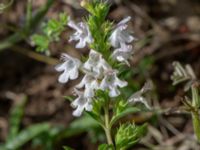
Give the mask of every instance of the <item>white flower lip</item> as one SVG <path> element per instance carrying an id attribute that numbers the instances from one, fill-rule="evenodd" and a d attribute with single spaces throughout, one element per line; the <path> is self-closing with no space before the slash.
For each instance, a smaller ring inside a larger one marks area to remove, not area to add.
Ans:
<path id="1" fill-rule="evenodd" d="M 62 54 L 61 56 L 61 60 L 65 61 L 63 63 L 56 66 L 55 69 L 59 72 L 64 72 L 59 76 L 58 81 L 61 83 L 67 83 L 69 79 L 72 80 L 76 79 L 77 77 L 78 79 L 79 72 L 79 68 L 81 64 L 81 62 L 77 59 L 72 57 L 67 54 Z"/>
<path id="2" fill-rule="evenodd" d="M 84 96 L 87 97 L 91 97 L 91 99 L 94 95 L 94 90 L 97 89 L 98 89 L 99 85 L 98 86 L 98 81 L 93 76 L 89 75 L 86 74 L 83 78 L 81 82 L 77 85 L 76 84 L 76 88 L 85 88 L 84 91 Z"/>
<path id="3" fill-rule="evenodd" d="M 106 70 L 112 69 L 111 68 L 107 62 L 102 58 L 102 54 L 99 53 L 94 50 L 91 49 L 90 52 L 88 60 L 83 64 L 83 69 L 84 69 L 91 72 L 92 75 L 98 78 L 101 78 Z"/>
<path id="4" fill-rule="evenodd" d="M 119 95 L 120 93 L 119 89 L 117 88 L 119 87 L 121 88 L 127 86 L 127 82 L 125 81 L 120 80 L 117 76 L 117 71 L 113 70 L 109 70 L 111 71 L 108 71 L 106 75 L 104 77 L 100 85 L 100 89 L 105 90 L 109 90 L 109 96 L 111 97 L 115 97 Z"/>
<path id="5" fill-rule="evenodd" d="M 128 60 L 132 55 L 133 54 L 132 47 L 131 45 L 121 44 L 121 47 L 114 50 L 114 52 L 112 54 L 112 58 L 118 60 L 120 62 L 125 62 L 129 67 L 130 65 L 128 61 Z"/>
<path id="6" fill-rule="evenodd" d="M 91 98 L 87 97 L 85 97 L 83 92 L 79 91 L 76 89 L 74 89 L 75 92 L 78 97 L 74 100 L 71 104 L 72 107 L 76 108 L 73 112 L 73 116 L 79 117 L 80 116 L 81 116 L 84 110 L 89 111 L 93 110 L 92 109 Z"/>
<path id="7" fill-rule="evenodd" d="M 112 46 L 116 48 L 119 47 L 120 47 L 121 44 L 124 44 L 131 43 L 135 38 L 131 35 L 130 34 L 127 30 L 127 26 L 129 25 L 125 24 L 132 18 L 129 16 L 128 17 L 119 22 L 114 30 L 111 35 L 109 39 Z"/>
<path id="8" fill-rule="evenodd" d="M 81 22 L 77 24 L 75 24 L 75 22 L 70 19 L 69 18 L 68 26 L 74 29 L 75 30 L 77 31 L 71 36 L 70 37 L 69 42 L 74 41 L 78 41 L 78 42 L 75 47 L 78 48 L 84 48 L 88 42 L 88 44 L 89 44 L 93 42 L 93 39 L 88 26 L 86 23 L 82 22 Z"/>

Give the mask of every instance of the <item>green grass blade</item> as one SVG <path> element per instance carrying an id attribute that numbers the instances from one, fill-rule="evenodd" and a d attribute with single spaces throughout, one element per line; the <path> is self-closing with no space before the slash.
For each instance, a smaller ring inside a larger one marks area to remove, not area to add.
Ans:
<path id="1" fill-rule="evenodd" d="M 25 144 L 32 139 L 44 132 L 48 132 L 46 131 L 50 130 L 50 125 L 46 123 L 41 123 L 43 124 L 38 124 L 32 125 L 29 127 L 20 132 L 17 136 L 9 141 L 7 141 L 6 146 L 5 145 L 6 150 L 15 150 L 19 148 Z"/>
<path id="2" fill-rule="evenodd" d="M 24 108 L 27 101 L 27 97 L 25 95 L 24 97 L 20 103 L 18 104 L 13 108 L 12 108 L 10 117 L 9 122 L 10 127 L 7 140 L 8 141 L 15 137 L 18 134 L 20 126 L 21 121 L 24 114 Z"/>

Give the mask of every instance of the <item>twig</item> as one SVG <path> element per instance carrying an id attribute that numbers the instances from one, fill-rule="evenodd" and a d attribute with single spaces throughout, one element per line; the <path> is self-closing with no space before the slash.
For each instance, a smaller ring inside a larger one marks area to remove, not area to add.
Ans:
<path id="1" fill-rule="evenodd" d="M 22 48 L 17 46 L 13 46 L 12 49 L 13 51 L 18 52 L 29 57 L 38 61 L 43 62 L 47 64 L 52 65 L 58 64 L 59 61 L 57 59 L 46 56 L 35 52 L 27 49 Z"/>

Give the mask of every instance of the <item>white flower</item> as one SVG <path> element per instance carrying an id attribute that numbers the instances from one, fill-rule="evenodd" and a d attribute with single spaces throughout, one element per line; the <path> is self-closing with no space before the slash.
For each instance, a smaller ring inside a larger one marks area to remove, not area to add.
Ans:
<path id="1" fill-rule="evenodd" d="M 151 109 L 151 108 L 147 102 L 146 98 L 143 96 L 142 95 L 146 92 L 152 89 L 153 87 L 152 83 L 150 81 L 146 83 L 145 84 L 142 89 L 134 93 L 128 100 L 129 102 L 136 103 L 140 103 L 144 104 L 147 109 Z"/>
<path id="2" fill-rule="evenodd" d="M 88 59 L 83 65 L 83 69 L 87 70 L 85 71 L 90 71 L 93 75 L 94 76 L 100 78 L 102 77 L 106 69 L 107 70 L 111 69 L 111 68 L 107 62 L 102 58 L 102 54 L 99 53 L 94 50 L 90 50 L 89 58 Z"/>
<path id="3" fill-rule="evenodd" d="M 124 19 L 120 22 L 118 23 L 116 28 L 115 29 L 112 33 L 109 39 L 111 43 L 112 46 L 116 48 L 119 47 L 120 47 L 121 44 L 125 44 L 130 43 L 134 40 L 134 37 L 130 35 L 130 34 L 127 30 L 128 25 L 126 24 L 131 18 L 129 15 L 128 17 Z"/>
<path id="4" fill-rule="evenodd" d="M 116 49 L 115 50 L 112 54 L 112 58 L 118 60 L 120 62 L 125 62 L 128 66 L 130 65 L 128 61 L 128 60 L 132 55 L 133 54 L 132 47 L 131 45 L 121 44 L 121 47 Z"/>
<path id="5" fill-rule="evenodd" d="M 81 115 L 84 110 L 89 111 L 93 110 L 92 109 L 92 105 L 91 103 L 92 99 L 89 97 L 85 97 L 83 92 L 79 91 L 76 89 L 75 90 L 74 89 L 75 93 L 78 97 L 71 103 L 72 107 L 76 108 L 77 109 L 73 111 L 73 116 L 80 117 L 78 116 L 82 116 Z"/>
<path id="6" fill-rule="evenodd" d="M 81 64 L 81 62 L 76 58 L 74 58 L 70 56 L 67 54 L 62 54 L 61 56 L 61 60 L 65 61 L 63 63 L 56 66 L 55 69 L 59 72 L 64 72 L 59 76 L 58 80 L 60 83 L 64 83 L 68 82 L 69 79 L 73 80 L 77 78 L 78 78 L 79 72 L 78 70 Z"/>
<path id="7" fill-rule="evenodd" d="M 97 89 L 98 89 L 98 81 L 93 76 L 86 74 L 83 78 L 81 82 L 77 85 L 76 84 L 76 88 L 84 88 L 82 87 L 86 88 L 84 90 L 84 96 L 87 97 L 93 97 L 94 95 L 94 90 Z"/>
<path id="8" fill-rule="evenodd" d="M 78 48 L 82 48 L 86 46 L 86 43 L 90 43 L 89 44 L 93 42 L 93 39 L 88 26 L 86 23 L 82 22 L 81 22 L 77 24 L 73 23 L 75 22 L 69 19 L 68 26 L 74 29 L 75 30 L 77 31 L 71 36 L 70 37 L 69 42 L 74 41 L 72 40 L 77 41 L 79 41 L 76 45 L 75 47 Z"/>
<path id="9" fill-rule="evenodd" d="M 119 87 L 121 88 L 127 86 L 127 82 L 125 81 L 120 80 L 117 76 L 117 71 L 113 70 L 109 70 L 105 75 L 100 85 L 100 89 L 105 90 L 109 90 L 109 96 L 111 97 L 115 97 L 119 95 L 120 93 L 120 92 L 118 88 Z"/>

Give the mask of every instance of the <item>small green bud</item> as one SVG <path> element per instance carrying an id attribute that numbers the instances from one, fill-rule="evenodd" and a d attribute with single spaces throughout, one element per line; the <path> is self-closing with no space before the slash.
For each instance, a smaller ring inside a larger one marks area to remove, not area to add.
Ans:
<path id="1" fill-rule="evenodd" d="M 146 125 L 140 126 L 138 127 L 134 125 L 136 124 L 129 123 L 125 123 L 127 124 L 122 124 L 119 128 L 115 137 L 115 140 L 117 149 L 126 149 L 133 145 L 137 143 L 144 134 L 146 130 L 144 129 L 146 129 Z"/>

